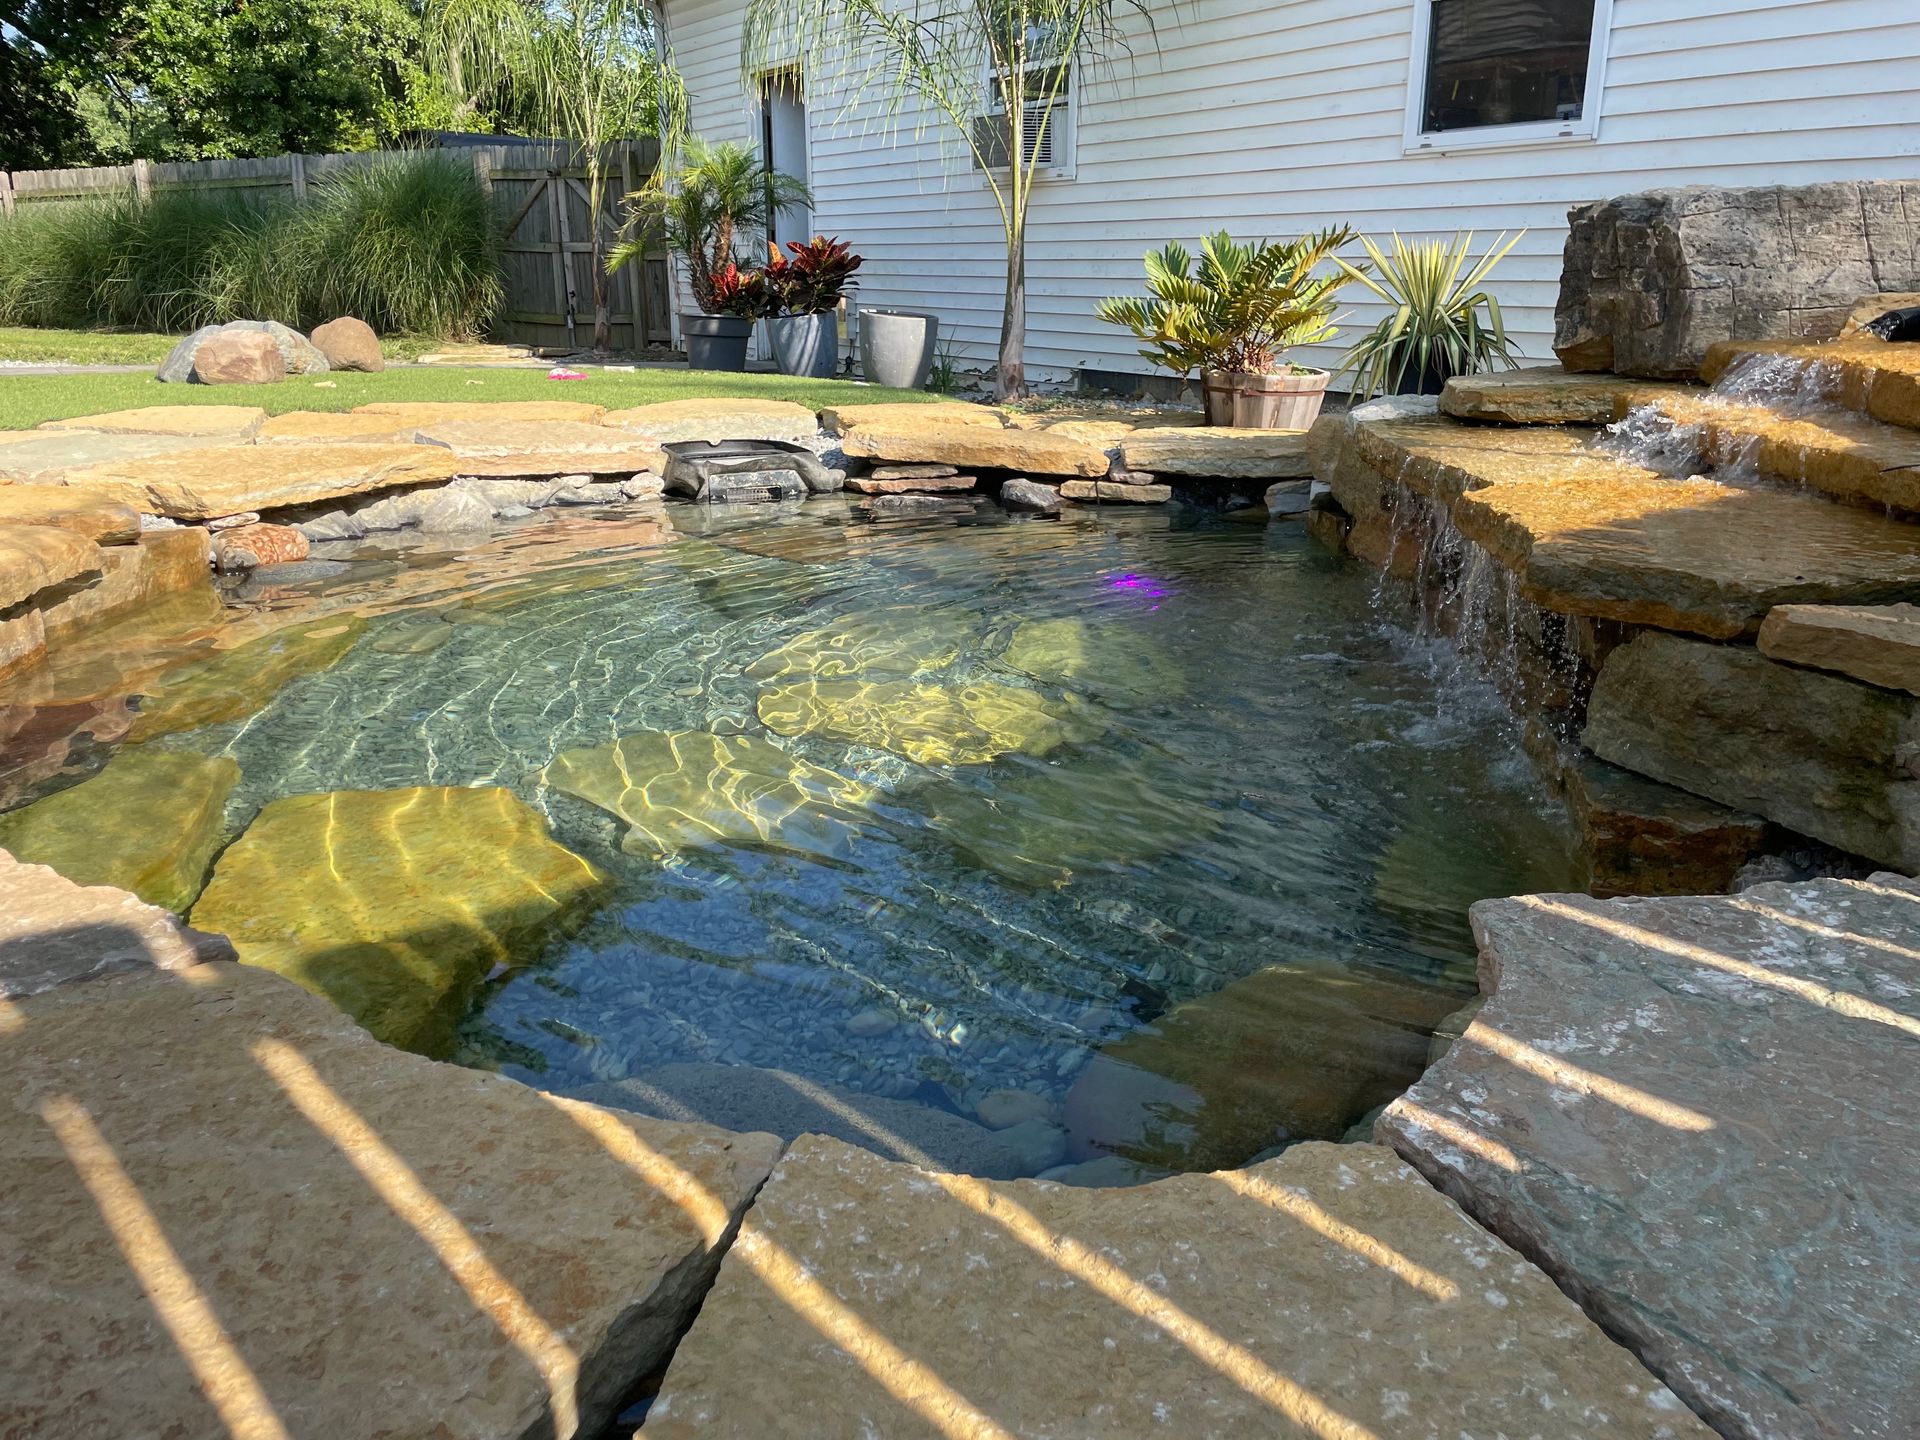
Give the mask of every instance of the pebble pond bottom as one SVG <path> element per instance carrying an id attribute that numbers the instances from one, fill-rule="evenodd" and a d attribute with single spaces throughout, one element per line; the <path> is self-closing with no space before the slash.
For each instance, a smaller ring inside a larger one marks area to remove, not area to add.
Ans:
<path id="1" fill-rule="evenodd" d="M 228 808 L 236 834 L 266 801 L 295 793 L 424 785 L 504 785 L 543 814 L 553 837 L 613 877 L 607 894 L 528 962 L 493 974 L 459 1029 L 454 1058 L 563 1093 L 738 1129 L 829 1132 L 899 1157 L 1003 1176 L 1099 1161 L 1087 1181 L 1239 1164 L 1292 1140 L 1338 1137 L 1418 1075 L 1434 1028 L 1475 991 L 1466 907 L 1480 898 L 1568 884 L 1572 847 L 1492 694 L 1405 629 L 1366 571 L 1321 552 L 1292 525 L 1252 528 L 1182 512 L 1079 512 L 1062 522 L 942 517 L 874 523 L 849 506 L 790 511 L 672 508 L 677 538 L 582 583 L 543 587 L 415 644 L 419 613 L 378 617 L 335 665 L 294 681 L 260 714 L 168 742 L 234 758 L 244 777 Z"/>

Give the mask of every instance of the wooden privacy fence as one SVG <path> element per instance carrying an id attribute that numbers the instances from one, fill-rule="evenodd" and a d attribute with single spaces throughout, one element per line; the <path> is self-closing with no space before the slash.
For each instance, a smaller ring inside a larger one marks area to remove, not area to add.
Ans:
<path id="1" fill-rule="evenodd" d="M 593 319 L 591 241 L 597 223 L 606 253 L 620 222 L 617 202 L 650 174 L 659 151 L 651 139 L 606 146 L 607 191 L 598 216 L 589 218 L 588 173 L 582 149 L 565 143 L 458 143 L 441 147 L 468 160 L 490 194 L 501 223 L 501 260 L 506 299 L 492 326 L 494 339 L 556 349 L 591 344 Z M 92 198 L 130 189 L 145 199 L 164 189 L 234 190 L 265 203 L 306 201 L 313 183 L 326 175 L 418 151 L 374 152 L 186 162 L 137 161 L 123 166 L 0 172 L 0 208 L 9 217 L 28 207 Z M 649 343 L 670 343 L 671 284 L 666 254 L 661 251 L 610 277 L 608 295 L 614 349 L 637 349 Z"/>

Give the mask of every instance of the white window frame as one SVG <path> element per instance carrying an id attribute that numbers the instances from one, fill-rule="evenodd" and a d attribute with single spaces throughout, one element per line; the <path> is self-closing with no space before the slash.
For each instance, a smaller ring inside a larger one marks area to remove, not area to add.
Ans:
<path id="1" fill-rule="evenodd" d="M 1576 120 L 1534 122 L 1435 132 L 1425 131 L 1426 85 L 1432 37 L 1432 19 L 1435 0 L 1414 0 L 1413 35 L 1404 123 L 1404 146 L 1406 153 L 1442 155 L 1464 151 L 1572 143 L 1591 143 L 1599 138 L 1614 0 L 1593 0 L 1594 14 L 1582 115 Z"/>
<path id="2" fill-rule="evenodd" d="M 1064 103 L 1057 103 L 1047 125 L 1054 156 L 1052 164 L 1034 167 L 1034 181 L 1069 181 L 1075 179 L 1077 171 L 1077 134 L 1080 105 L 1079 83 L 1080 78 L 1078 62 L 1070 57 L 1066 62 L 1067 78 Z M 990 98 L 997 97 L 991 60 L 983 60 L 984 91 Z M 1047 61 L 1028 66 L 1029 71 L 1046 68 Z M 984 187 L 989 183 L 983 174 L 980 183 Z"/>

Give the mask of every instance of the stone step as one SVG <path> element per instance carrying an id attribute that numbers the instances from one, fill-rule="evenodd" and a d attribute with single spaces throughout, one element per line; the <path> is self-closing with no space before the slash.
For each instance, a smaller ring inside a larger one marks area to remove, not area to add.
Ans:
<path id="1" fill-rule="evenodd" d="M 862 424 L 843 436 L 842 445 L 848 457 L 898 464 L 941 464 L 963 469 L 982 468 L 1006 470 L 1029 475 L 1095 478 L 1107 476 L 1110 460 L 1102 445 L 1063 438 L 1045 431 L 1028 431 L 975 424 L 916 424 L 905 418 L 894 418 L 885 430 Z"/>
<path id="2" fill-rule="evenodd" d="M 1534 1260 L 1725 1437 L 1908 1437 L 1920 1408 L 1920 1355 L 1910 1317 L 1920 1266 L 1920 1122 L 1905 1096 L 1920 1058 L 1920 884 L 1885 874 L 1869 880 L 1760 885 L 1734 897 L 1612 900 L 1556 894 L 1483 902 L 1472 909 L 1488 1002 L 1447 1055 L 1381 1117 L 1374 1132 L 1490 1230 Z"/>
<path id="3" fill-rule="evenodd" d="M 1606 425 L 1617 418 L 1623 399 L 1633 403 L 1664 394 L 1697 393 L 1698 387 L 1603 374 L 1573 374 L 1556 365 L 1454 377 L 1448 380 L 1439 401 L 1440 413 L 1459 420 L 1515 425 Z"/>
<path id="4" fill-rule="evenodd" d="M 1884 688 L 1920 695 L 1920 606 L 1905 604 L 1878 607 L 1784 606 L 1770 612 L 1758 636 L 1759 650 L 1773 660 L 1834 672 Z"/>
<path id="5" fill-rule="evenodd" d="M 1675 480 L 1595 451 L 1581 429 L 1471 427 L 1399 402 L 1323 419 L 1311 438 L 1317 473 L 1355 522 L 1355 552 L 1385 555 L 1397 539 L 1392 512 L 1403 487 L 1447 513 L 1462 535 L 1515 575 L 1522 597 L 1551 611 L 1686 631 L 1722 640 L 1751 634 L 1778 604 L 1879 604 L 1905 600 L 1920 590 L 1920 527 L 1787 488 L 1733 486 L 1707 479 Z"/>
<path id="6" fill-rule="evenodd" d="M 1721 342 L 1710 348 L 1700 374 L 1709 383 L 1718 384 L 1733 370 L 1771 363 L 1782 371 L 1781 379 L 1799 379 L 1821 398 L 1890 424 L 1920 430 L 1920 344 L 1883 342 L 1870 337 L 1860 336 L 1829 342 Z"/>
<path id="7" fill-rule="evenodd" d="M 807 1136 L 790 1149 L 755 1202 L 693 1327 L 676 1352 L 640 1436 L 647 1440 L 955 1440 L 1303 1437 L 1406 1440 L 1435 1435 L 1551 1435 L 1561 1440 L 1710 1440 L 1711 1432 L 1514 1250 L 1487 1234 L 1382 1147 L 1307 1143 L 1250 1169 L 1103 1190 L 929 1173 L 822 1136 Z"/>
<path id="8" fill-rule="evenodd" d="M 1656 395 L 1643 390 L 1622 394 L 1618 419 L 1635 410 L 1648 409 L 1682 435 L 1697 442 L 1705 460 L 1719 470 L 1751 466 L 1767 479 L 1811 489 L 1842 500 L 1920 513 L 1920 432 L 1847 411 L 1787 416 L 1765 404 L 1698 392 Z"/>

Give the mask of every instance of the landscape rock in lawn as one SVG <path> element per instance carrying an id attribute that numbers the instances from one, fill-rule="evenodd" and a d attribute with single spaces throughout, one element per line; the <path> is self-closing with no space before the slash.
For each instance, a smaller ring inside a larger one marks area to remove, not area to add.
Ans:
<path id="1" fill-rule="evenodd" d="M 253 332 L 223 333 L 211 334 L 197 346 L 194 352 L 191 381 L 205 385 L 277 383 L 287 374 L 283 355 L 270 336 Z"/>
<path id="2" fill-rule="evenodd" d="M 1133 484 L 1101 479 L 1097 480 L 1068 480 L 1060 488 L 1060 493 L 1064 499 L 1085 502 L 1096 502 L 1151 504 L 1167 503 L 1172 497 L 1171 487 L 1160 484 Z"/>
<path id="3" fill-rule="evenodd" d="M 11 1422 L 34 1436 L 311 1435 L 346 1440 L 438 1435 L 468 1440 L 575 1439 L 604 1433 L 633 1383 L 663 1362 L 709 1283 L 730 1231 L 778 1155 L 778 1141 L 618 1114 L 384 1047 L 326 1004 L 271 974 L 242 966 L 209 964 L 191 972 L 198 984 L 152 970 L 113 975 L 16 1003 L 21 1026 L 0 1049 L 0 1081 L 12 1101 L 0 1113 L 0 1209 L 9 1217 L 0 1285 L 0 1386 Z"/>
<path id="4" fill-rule="evenodd" d="M 1758 643 L 1762 653 L 1775 660 L 1834 672 L 1874 685 L 1920 696 L 1920 607 L 1909 604 L 1870 607 L 1822 606 L 1781 606 L 1773 610 L 1762 625 Z M 0 491 L 0 511 L 4 508 L 5 491 Z"/>
<path id="5" fill-rule="evenodd" d="M 941 464 L 965 469 L 984 468 L 1009 470 L 1030 475 L 1104 477 L 1111 466 L 1104 447 L 1060 438 L 1047 434 L 975 424 L 927 424 L 907 415 L 888 421 L 888 429 L 859 425 L 842 440 L 847 456 L 899 464 Z"/>
<path id="6" fill-rule="evenodd" d="M 630 825 L 621 848 L 636 855 L 671 856 L 686 848 L 714 845 L 763 846 L 812 854 L 845 855 L 862 825 L 872 818 L 867 807 L 877 797 L 869 787 L 801 759 L 769 741 L 751 736 L 686 732 L 637 732 L 608 746 L 563 750 L 541 773 L 541 783 L 616 814 Z"/>
<path id="7" fill-rule="evenodd" d="M 1920 788 L 1913 771 L 1920 752 L 1920 698 L 1771 660 L 1749 648 L 1707 644 L 1649 630 L 1609 655 L 1594 686 L 1583 743 L 1601 758 L 1884 864 L 1920 870 Z"/>
<path id="8" fill-rule="evenodd" d="M 224 938 L 185 927 L 169 912 L 144 902 L 122 889 L 81 885 L 45 865 L 28 863 L 0 850 L 0 891 L 8 900 L 0 909 L 0 999 L 16 999 L 128 969 L 184 970 L 209 962 L 234 960 L 233 948 Z"/>
<path id="9" fill-rule="evenodd" d="M 598 424 L 605 413 L 604 407 L 583 402 L 554 400 L 538 401 L 411 402 L 407 401 L 372 402 L 356 407 L 352 413 L 361 416 L 378 416 L 411 429 L 456 422 L 521 422 Z"/>
<path id="10" fill-rule="evenodd" d="M 351 317 L 341 317 L 321 324 L 311 332 L 310 341 L 325 358 L 330 369 L 336 371 L 380 372 L 385 369 L 385 361 L 377 334 L 364 321 Z"/>
<path id="11" fill-rule="evenodd" d="M 166 910 L 184 913 L 198 895 L 223 835 L 223 806 L 241 774 L 233 759 L 134 746 L 120 749 L 98 775 L 18 810 L 0 814 L 0 847 L 22 862 L 47 865 L 81 885 L 116 886 Z"/>
<path id="12" fill-rule="evenodd" d="M 1759 885 L 1733 897 L 1597 900 L 1577 894 L 1486 901 L 1473 908 L 1486 1006 L 1441 1062 L 1384 1113 L 1375 1131 L 1502 1240 L 1524 1250 L 1724 1436 L 1747 1440 L 1784 1436 L 1905 1437 L 1920 1406 L 1910 1315 L 1920 1272 L 1920 1127 L 1906 1096 L 1920 1052 L 1920 963 L 1913 958 L 1920 885 L 1883 874 L 1868 880 Z"/>
<path id="13" fill-rule="evenodd" d="M 82 490 L 50 486 L 0 485 L 0 525 L 38 525 L 64 529 L 100 545 L 120 545 L 130 543 L 140 536 L 140 520 L 137 510 Z"/>
<path id="14" fill-rule="evenodd" d="M 1012 752 L 1044 756 L 1061 746 L 1097 737 L 1104 727 L 1091 713 L 1069 703 L 1056 705 L 1027 689 L 982 682 L 948 687 L 910 681 L 808 680 L 762 690 L 757 702 L 758 717 L 774 732 L 790 736 L 820 734 L 844 741 L 886 749 L 927 765 L 981 764 Z"/>
<path id="15" fill-rule="evenodd" d="M 1366 1111 L 1398 1096 L 1424 1069 L 1431 1030 L 1466 998 L 1459 991 L 1375 967 L 1275 965 L 1176 1007 L 1152 1023 L 1102 1047 L 1068 1093 L 1064 1115 L 1075 1160 L 1116 1153 L 1146 1165 L 1205 1170 L 1238 1166 L 1276 1145 L 1316 1139 L 1336 1140 Z"/>
<path id="16" fill-rule="evenodd" d="M 1712 1440 L 1711 1432 L 1519 1254 L 1480 1229 L 1389 1151 L 1373 1146 L 1306 1145 L 1238 1174 L 1180 1176 L 1133 1188 L 1100 1190 L 930 1174 L 818 1135 L 791 1147 L 751 1209 L 691 1330 L 675 1353 L 642 1432 L 646 1440 L 935 1440 L 963 1435 L 1132 1440 L 1136 1437 L 1316 1437 L 1549 1436 L 1556 1440 Z"/>
<path id="17" fill-rule="evenodd" d="M 128 738 L 137 742 L 251 716 L 265 707 L 290 681 L 334 665 L 356 642 L 366 622 L 355 616 L 326 616 L 300 623 L 221 652 L 143 684 L 141 706 Z"/>
<path id="18" fill-rule="evenodd" d="M 1167 427 L 1137 430 L 1126 436 L 1121 446 L 1122 461 L 1127 469 L 1153 475 L 1277 480 L 1303 478 L 1312 474 L 1306 455 L 1306 431 L 1277 431 L 1252 429 Z"/>
<path id="19" fill-rule="evenodd" d="M 446 1054 L 477 985 L 497 968 L 533 961 L 562 922 L 598 896 L 606 880 L 590 863 L 550 839 L 541 816 L 504 788 L 416 788 L 295 795 L 270 802 L 224 854 L 192 913 L 195 925 L 229 935 L 244 963 L 274 970 L 342 1007 L 380 1040 L 424 1053 Z"/>
<path id="20" fill-rule="evenodd" d="M 661 1066 L 625 1080 L 599 1083 L 574 1092 L 577 1098 L 662 1119 L 711 1124 L 732 1131 L 773 1133 L 790 1142 L 808 1134 L 826 1135 L 897 1161 L 970 1175 L 1010 1179 L 1032 1172 L 1018 1146 L 1004 1141 L 996 1133 L 957 1114 L 908 1101 L 889 1099 L 825 1084 L 794 1073 L 752 1066 L 696 1062 Z"/>
<path id="21" fill-rule="evenodd" d="M 874 675 L 905 676 L 945 669 L 981 636 L 986 627 L 983 616 L 961 608 L 931 606 L 917 609 L 908 615 L 855 613 L 838 617 L 831 624 L 802 632 L 749 664 L 743 673 L 751 679 L 766 681 L 798 676 L 832 679 Z"/>
<path id="22" fill-rule="evenodd" d="M 820 426 L 813 411 L 791 402 L 745 398 L 701 397 L 652 404 L 605 413 L 604 425 L 643 437 L 654 446 L 686 441 L 756 440 L 795 443 L 814 438 Z"/>
<path id="23" fill-rule="evenodd" d="M 395 488 L 444 482 L 459 472 L 452 453 L 436 447 L 407 444 L 309 443 L 205 448 L 104 463 L 67 471 L 65 482 L 120 499 L 143 511 L 184 520 L 210 519 L 247 511 L 268 511 Z"/>
<path id="24" fill-rule="evenodd" d="M 111 434 L 146 434 L 244 441 L 253 439 L 267 420 L 266 412 L 259 407 L 234 405 L 176 405 L 147 407 L 44 422 L 39 429 L 55 431 L 79 430 Z"/>
<path id="25" fill-rule="evenodd" d="M 309 552 L 308 538 L 295 528 L 277 524 L 252 523 L 219 530 L 213 539 L 214 567 L 223 573 L 245 572 L 264 566 L 295 562 L 306 559 Z"/>
<path id="26" fill-rule="evenodd" d="M 664 470 L 667 456 L 648 438 L 629 434 L 613 426 L 564 421 L 472 420 L 422 424 L 417 432 L 419 442 L 451 450 L 462 476 L 522 477 L 588 475 L 628 477 L 638 472 Z"/>
<path id="27" fill-rule="evenodd" d="M 1007 509 L 1018 512 L 1041 514 L 1058 513 L 1064 505 L 1058 488 L 1039 484 L 1024 478 L 1015 478 L 1003 483 L 998 493 L 999 502 Z"/>

